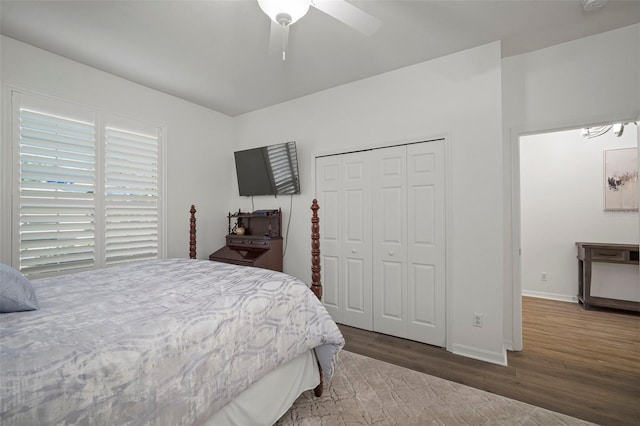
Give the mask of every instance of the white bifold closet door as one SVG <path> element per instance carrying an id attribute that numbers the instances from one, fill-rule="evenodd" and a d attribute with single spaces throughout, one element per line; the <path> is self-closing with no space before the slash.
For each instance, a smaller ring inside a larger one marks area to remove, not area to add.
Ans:
<path id="1" fill-rule="evenodd" d="M 323 280 L 323 303 L 336 322 L 368 330 L 372 330 L 372 299 L 371 218 L 370 164 L 367 158 L 359 153 L 354 153 L 318 158 L 316 165 L 320 223 L 321 264 Z"/>
<path id="2" fill-rule="evenodd" d="M 439 346 L 445 346 L 445 236 L 444 141 L 429 142 L 372 151 L 374 157 L 373 196 L 373 263 L 374 267 L 373 312 L 373 330 L 379 332 Z"/>
<path id="3" fill-rule="evenodd" d="M 444 141 L 440 140 L 345 154 L 316 158 L 316 183 L 321 212 L 321 251 L 325 305 L 336 322 L 440 346 L 445 346 L 445 200 Z"/>

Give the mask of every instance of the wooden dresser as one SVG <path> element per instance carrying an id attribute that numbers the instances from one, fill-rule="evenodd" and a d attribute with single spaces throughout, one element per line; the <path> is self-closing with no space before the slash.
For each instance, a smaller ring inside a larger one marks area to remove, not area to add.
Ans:
<path id="1" fill-rule="evenodd" d="M 640 311 L 640 302 L 591 296 L 591 287 L 592 263 L 596 262 L 639 265 L 639 245 L 630 244 L 597 243 L 581 242 L 576 242 L 578 253 L 577 257 L 579 266 L 579 281 L 578 298 L 584 309 L 589 309 L 590 306 L 595 306 L 636 311 Z"/>
<path id="2" fill-rule="evenodd" d="M 257 267 L 279 271 L 283 271 L 283 245 L 281 233 L 281 209 L 276 210 L 260 210 L 250 213 L 239 212 L 228 215 L 228 233 L 225 246 L 216 251 L 209 256 L 209 260 L 240 265 Z M 238 229 L 243 229 L 242 234 L 238 233 Z"/>

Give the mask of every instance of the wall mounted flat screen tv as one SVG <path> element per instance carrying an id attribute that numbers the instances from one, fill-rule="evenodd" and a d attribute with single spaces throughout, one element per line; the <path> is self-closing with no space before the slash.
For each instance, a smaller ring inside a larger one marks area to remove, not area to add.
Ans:
<path id="1" fill-rule="evenodd" d="M 240 196 L 300 194 L 300 188 L 296 146 L 295 142 L 289 142 L 234 152 L 235 162 Z"/>

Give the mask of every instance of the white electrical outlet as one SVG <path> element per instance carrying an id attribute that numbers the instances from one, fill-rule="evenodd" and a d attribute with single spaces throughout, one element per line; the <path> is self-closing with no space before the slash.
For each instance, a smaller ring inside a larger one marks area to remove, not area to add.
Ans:
<path id="1" fill-rule="evenodd" d="M 548 275 L 546 272 L 541 272 L 540 275 L 540 280 L 543 281 L 547 281 Z"/>
<path id="2" fill-rule="evenodd" d="M 478 313 L 474 313 L 473 316 L 473 326 L 476 327 L 480 327 L 480 329 L 483 325 L 483 318 L 482 314 Z"/>

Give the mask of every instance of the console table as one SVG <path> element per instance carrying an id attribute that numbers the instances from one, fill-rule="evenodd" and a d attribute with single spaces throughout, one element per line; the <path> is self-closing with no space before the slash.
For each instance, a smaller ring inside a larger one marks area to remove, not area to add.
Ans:
<path id="1" fill-rule="evenodd" d="M 640 302 L 599 297 L 591 296 L 591 288 L 592 263 L 597 262 L 621 264 L 639 264 L 639 246 L 632 244 L 615 244 L 580 242 L 575 242 L 578 250 L 579 280 L 578 299 L 585 309 L 595 306 L 636 311 L 640 311 Z"/>

